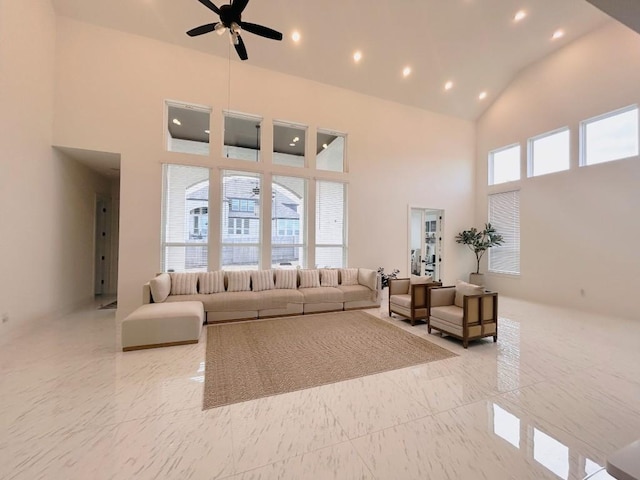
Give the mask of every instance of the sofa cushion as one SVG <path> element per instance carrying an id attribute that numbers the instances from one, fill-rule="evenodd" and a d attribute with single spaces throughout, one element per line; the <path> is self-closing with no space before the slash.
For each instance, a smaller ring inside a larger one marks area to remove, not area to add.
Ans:
<path id="1" fill-rule="evenodd" d="M 340 269 L 340 284 L 345 286 L 354 285 L 358 284 L 358 268 L 348 268 L 346 269 Z"/>
<path id="2" fill-rule="evenodd" d="M 153 278 L 149 283 L 152 297 L 154 303 L 160 303 L 164 302 L 169 295 L 171 291 L 171 276 L 167 273 L 163 273 Z"/>
<path id="3" fill-rule="evenodd" d="M 366 300 L 369 301 L 373 301 L 375 297 L 376 292 L 367 287 L 362 285 L 344 286 L 341 285 L 337 287 L 343 294 L 343 301 L 346 302 L 362 301 Z"/>
<path id="4" fill-rule="evenodd" d="M 320 269 L 321 285 L 319 286 L 334 287 L 338 287 L 338 270 L 334 269 Z"/>
<path id="5" fill-rule="evenodd" d="M 176 296 L 170 295 L 165 302 L 194 301 L 198 301 L 202 302 L 205 311 L 212 312 L 257 311 L 261 308 L 261 302 L 260 293 L 248 291 L 243 292 L 223 292 L 215 294 L 200 294 L 184 296 Z"/>
<path id="6" fill-rule="evenodd" d="M 299 290 L 287 289 L 273 289 L 259 292 L 260 304 L 260 310 L 266 310 L 278 308 L 286 308 L 286 305 L 291 303 L 302 304 L 304 301 L 304 295 Z"/>
<path id="7" fill-rule="evenodd" d="M 300 288 L 298 291 L 304 295 L 304 303 L 343 303 L 343 292 L 337 288 L 329 287 L 316 287 L 314 288 Z"/>
<path id="8" fill-rule="evenodd" d="M 260 271 L 252 271 L 251 274 L 252 291 L 257 292 L 266 290 L 270 290 L 274 288 L 274 284 L 273 273 L 271 270 L 262 270 Z"/>
<path id="9" fill-rule="evenodd" d="M 457 279 L 455 289 L 455 297 L 454 304 L 459 307 L 463 309 L 463 300 L 465 295 L 478 295 L 484 293 L 484 288 L 480 286 L 474 285 Z"/>
<path id="10" fill-rule="evenodd" d="M 250 285 L 251 271 L 228 271 L 226 273 L 228 284 L 227 288 L 227 292 L 241 292 L 250 291 Z"/>
<path id="11" fill-rule="evenodd" d="M 171 295 L 192 295 L 197 294 L 197 289 L 198 273 L 170 273 L 171 283 Z"/>
<path id="12" fill-rule="evenodd" d="M 276 269 L 275 272 L 275 289 L 297 289 L 297 270 L 291 269 Z"/>
<path id="13" fill-rule="evenodd" d="M 225 291 L 224 280 L 224 271 L 216 271 L 212 272 L 200 272 L 198 275 L 198 293 L 205 294 L 209 294 L 223 292 Z"/>
<path id="14" fill-rule="evenodd" d="M 377 271 L 371 269 L 360 268 L 358 271 L 358 284 L 369 288 L 369 289 L 374 291 L 377 290 L 377 285 L 378 275 Z"/>
<path id="15" fill-rule="evenodd" d="M 307 270 L 299 270 L 300 280 L 300 288 L 309 288 L 320 287 L 319 271 L 314 269 Z"/>

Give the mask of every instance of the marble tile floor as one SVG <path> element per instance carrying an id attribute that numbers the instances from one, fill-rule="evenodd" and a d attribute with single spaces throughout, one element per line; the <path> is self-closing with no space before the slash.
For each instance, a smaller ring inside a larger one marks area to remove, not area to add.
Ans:
<path id="1" fill-rule="evenodd" d="M 0 478 L 8 480 L 142 479 L 514 479 L 581 479 L 601 469 L 608 454 L 640 437 L 640 322 L 600 316 L 501 297 L 499 343 L 488 340 L 472 343 L 466 351 L 457 340 L 427 334 L 425 325 L 410 326 L 408 322 L 388 317 L 385 307 L 369 312 L 453 351 L 459 357 L 338 383 L 205 411 L 201 411 L 206 333 L 197 345 L 122 353 L 119 349 L 119 329 L 114 310 L 97 310 L 94 306 L 30 328 L 15 328 L 0 338 Z M 596 478 L 610 478 L 602 471 Z"/>

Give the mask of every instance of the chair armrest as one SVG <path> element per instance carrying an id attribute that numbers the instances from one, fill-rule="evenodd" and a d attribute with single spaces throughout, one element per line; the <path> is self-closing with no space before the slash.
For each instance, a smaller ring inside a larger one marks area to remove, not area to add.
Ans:
<path id="1" fill-rule="evenodd" d="M 497 306 L 498 296 L 497 292 L 484 291 L 486 292 L 482 294 L 472 295 L 465 295 L 463 300 L 464 316 L 465 323 L 480 323 L 480 324 L 496 322 L 497 320 Z"/>
<path id="2" fill-rule="evenodd" d="M 435 287 L 442 286 L 442 282 L 428 282 L 430 283 L 410 284 L 410 290 L 414 308 L 429 308 L 429 296 L 428 289 Z"/>
<path id="3" fill-rule="evenodd" d="M 430 307 L 446 306 L 453 305 L 455 300 L 455 286 L 434 286 L 429 288 L 428 289 L 429 299 L 429 303 Z"/>
<path id="4" fill-rule="evenodd" d="M 402 294 L 409 294 L 410 278 L 402 278 L 400 279 L 389 279 L 389 296 L 393 295 Z"/>

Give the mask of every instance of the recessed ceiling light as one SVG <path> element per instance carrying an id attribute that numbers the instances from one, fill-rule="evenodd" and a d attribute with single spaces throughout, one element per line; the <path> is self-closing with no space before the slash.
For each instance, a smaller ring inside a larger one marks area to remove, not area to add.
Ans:
<path id="1" fill-rule="evenodd" d="M 514 21 L 518 22 L 524 19 L 527 15 L 527 13 L 523 10 L 521 10 L 517 12 L 514 17 Z"/>
<path id="2" fill-rule="evenodd" d="M 176 118 L 175 117 L 172 121 L 173 124 L 180 126 L 181 124 L 181 122 Z"/>
<path id="3" fill-rule="evenodd" d="M 206 135 L 207 134 L 210 134 L 210 130 L 206 129 L 208 130 L 205 130 Z"/>
<path id="4" fill-rule="evenodd" d="M 295 143 L 290 143 L 289 145 L 293 147 L 296 146 Z"/>
<path id="5" fill-rule="evenodd" d="M 487 96 L 487 92 L 485 91 L 484 91 L 480 93 L 478 97 L 480 101 L 481 100 L 484 100 Z"/>
<path id="6" fill-rule="evenodd" d="M 300 140 L 299 137 L 296 136 L 293 140 L 293 142 L 298 142 Z"/>
<path id="7" fill-rule="evenodd" d="M 453 82 L 451 81 L 447 81 L 444 87 L 447 91 L 452 89 L 453 87 Z"/>
<path id="8" fill-rule="evenodd" d="M 559 29 L 554 32 L 552 38 L 554 40 L 556 40 L 563 37 L 565 33 L 564 32 L 563 30 Z"/>
<path id="9" fill-rule="evenodd" d="M 299 42 L 301 38 L 301 34 L 297 31 L 294 31 L 291 36 L 292 40 L 297 43 L 298 42 Z"/>
<path id="10" fill-rule="evenodd" d="M 412 71 L 411 67 L 408 66 L 404 68 L 402 73 L 404 77 L 408 77 L 411 73 Z"/>
<path id="11" fill-rule="evenodd" d="M 356 63 L 360 62 L 360 61 L 362 58 L 362 53 L 361 51 L 357 51 L 353 54 L 353 58 Z"/>
<path id="12" fill-rule="evenodd" d="M 324 149 L 327 149 L 328 147 L 328 146 L 326 143 L 322 145 L 323 150 Z"/>

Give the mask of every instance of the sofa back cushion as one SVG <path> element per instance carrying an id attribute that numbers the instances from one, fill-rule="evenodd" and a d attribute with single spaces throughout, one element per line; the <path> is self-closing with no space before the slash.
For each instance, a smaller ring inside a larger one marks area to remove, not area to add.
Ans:
<path id="1" fill-rule="evenodd" d="M 161 303 L 165 301 L 171 291 L 171 276 L 167 273 L 163 273 L 150 280 L 150 288 L 152 297 L 154 303 Z"/>
<path id="2" fill-rule="evenodd" d="M 251 274 L 252 291 L 256 292 L 261 291 L 274 289 L 274 285 L 273 272 L 270 270 L 263 270 L 259 271 L 252 271 Z"/>
<path id="3" fill-rule="evenodd" d="M 294 269 L 279 269 L 275 271 L 275 289 L 297 289 L 297 278 L 298 272 Z"/>
<path id="4" fill-rule="evenodd" d="M 171 295 L 193 295 L 197 294 L 198 273 L 170 273 L 171 283 Z"/>
<path id="5" fill-rule="evenodd" d="M 320 274 L 321 286 L 332 287 L 338 287 L 338 270 L 334 269 L 320 269 Z"/>
<path id="6" fill-rule="evenodd" d="M 377 289 L 378 277 L 377 271 L 371 269 L 360 268 L 358 271 L 358 284 L 365 286 L 374 291 L 378 290 Z"/>
<path id="7" fill-rule="evenodd" d="M 200 294 L 210 294 L 223 292 L 225 291 L 224 278 L 224 271 L 216 271 L 212 272 L 200 272 L 198 275 L 198 290 Z"/>
<path id="8" fill-rule="evenodd" d="M 299 270 L 300 278 L 300 288 L 309 288 L 320 287 L 319 271 L 315 269 L 311 269 L 307 270 Z"/>
<path id="9" fill-rule="evenodd" d="M 227 290 L 229 292 L 237 292 L 250 291 L 250 287 L 251 271 L 230 271 L 226 272 L 227 280 L 228 281 Z"/>
<path id="10" fill-rule="evenodd" d="M 433 282 L 433 278 L 429 275 L 425 276 L 421 276 L 411 275 L 410 279 L 410 283 L 411 285 L 418 284 L 425 284 Z"/>
<path id="11" fill-rule="evenodd" d="M 340 275 L 341 279 L 340 284 L 344 286 L 354 285 L 358 285 L 358 268 L 348 268 L 346 269 L 340 269 Z"/>
<path id="12" fill-rule="evenodd" d="M 455 297 L 454 304 L 459 307 L 463 309 L 463 300 L 465 295 L 478 295 L 484 293 L 484 288 L 480 286 L 474 285 L 457 279 L 455 289 Z"/>

